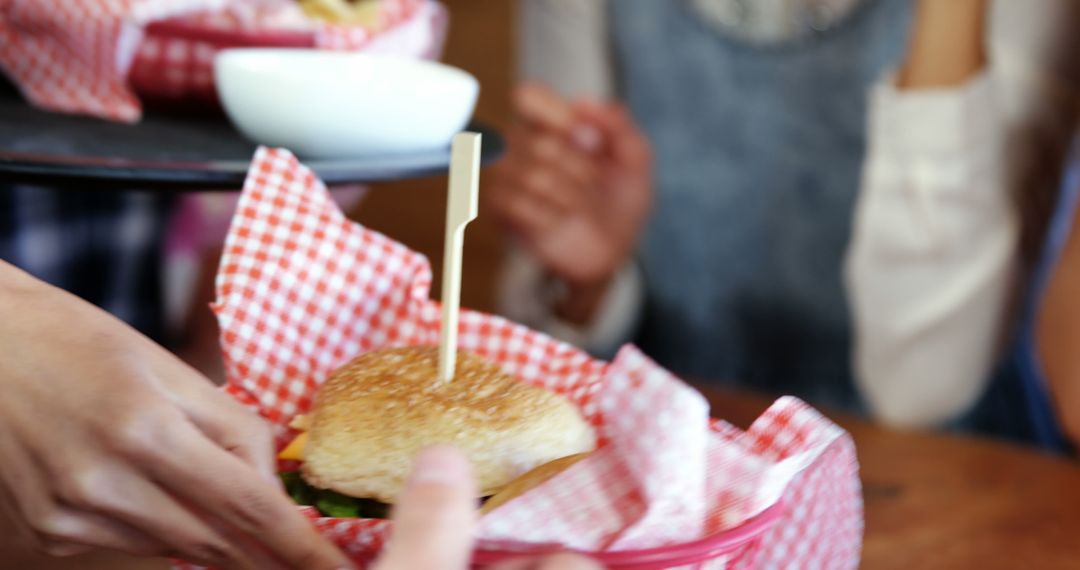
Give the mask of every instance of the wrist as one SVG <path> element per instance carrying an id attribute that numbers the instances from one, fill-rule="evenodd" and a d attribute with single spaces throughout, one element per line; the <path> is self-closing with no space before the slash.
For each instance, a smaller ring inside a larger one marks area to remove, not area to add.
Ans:
<path id="1" fill-rule="evenodd" d="M 4 315 L 4 323 L 0 328 L 0 345 L 14 340 L 3 336 L 12 331 L 21 330 L 23 326 L 52 316 L 52 312 L 48 310 L 50 299 L 41 295 L 52 287 L 35 278 L 21 269 L 0 259 L 0 315 Z"/>
<path id="2" fill-rule="evenodd" d="M 577 326 L 584 326 L 592 322 L 601 306 L 613 279 L 613 275 L 608 275 L 597 279 L 584 282 L 569 282 L 556 278 L 558 295 L 554 298 L 553 308 L 556 315 L 562 320 Z"/>
<path id="3" fill-rule="evenodd" d="M 33 289 L 35 284 L 41 284 L 30 275 L 21 269 L 5 261 L 0 260 L 0 302 L 11 299 L 15 294 L 24 293 Z"/>

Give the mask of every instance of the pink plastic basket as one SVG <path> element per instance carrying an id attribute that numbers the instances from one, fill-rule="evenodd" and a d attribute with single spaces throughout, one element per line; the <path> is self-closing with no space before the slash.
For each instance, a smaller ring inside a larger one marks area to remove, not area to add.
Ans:
<path id="1" fill-rule="evenodd" d="M 318 32 L 314 30 L 253 29 L 244 27 L 227 15 L 215 19 L 211 16 L 190 18 L 184 17 L 155 22 L 146 27 L 144 38 L 135 55 L 128 78 L 133 89 L 143 103 L 155 107 L 166 107 L 176 110 L 220 110 L 213 77 L 213 61 L 219 51 L 230 48 L 265 47 L 360 49 L 373 37 L 406 22 L 419 12 L 427 0 L 395 0 L 386 4 L 387 13 L 377 29 L 339 26 L 326 27 L 325 41 L 320 42 Z"/>
<path id="2" fill-rule="evenodd" d="M 707 564 L 725 558 L 727 569 L 752 568 L 761 545 L 762 538 L 778 521 L 783 513 L 783 502 L 778 502 L 736 528 L 721 532 L 690 542 L 650 549 L 609 552 L 585 553 L 609 569 L 620 570 L 654 570 Z M 475 566 L 481 568 L 526 555 L 550 553 L 559 549 L 501 550 L 481 547 L 474 553 L 473 562 Z"/>

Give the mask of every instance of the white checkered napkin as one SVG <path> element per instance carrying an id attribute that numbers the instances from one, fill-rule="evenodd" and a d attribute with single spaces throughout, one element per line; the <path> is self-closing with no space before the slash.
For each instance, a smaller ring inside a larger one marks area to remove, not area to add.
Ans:
<path id="1" fill-rule="evenodd" d="M 460 346 L 495 361 L 524 381 L 565 394 L 597 429 L 603 444 L 594 454 L 480 520 L 481 547 L 521 548 L 538 543 L 555 543 L 590 550 L 606 548 L 631 549 L 687 541 L 736 526 L 784 496 L 785 516 L 760 547 L 754 543 L 709 566 L 751 567 L 758 554 L 773 565 L 842 568 L 857 562 L 861 533 L 861 502 L 852 445 L 843 432 L 796 399 L 781 399 L 746 433 L 719 422 L 711 426 L 703 398 L 629 346 L 610 365 L 592 359 L 578 350 L 500 318 L 465 311 L 461 321 Z M 386 346 L 436 343 L 439 332 L 440 306 L 427 298 L 432 275 L 425 259 L 401 245 L 345 220 L 321 182 L 285 150 L 258 150 L 231 228 L 217 282 L 219 317 L 229 380 L 226 390 L 274 423 L 282 445 L 290 435 L 286 423 L 309 408 L 314 391 L 333 369 L 360 352 Z M 359 560 L 369 560 L 382 544 L 388 526 L 385 521 L 319 518 L 316 527 Z"/>
<path id="2" fill-rule="evenodd" d="M 479 537 L 506 546 L 516 543 L 555 543 L 582 550 L 646 548 L 680 541 L 701 535 L 705 517 L 705 455 L 708 426 L 708 406 L 701 395 L 644 357 L 636 348 L 626 346 L 608 368 L 596 401 L 605 421 L 599 427 L 607 445 L 546 483 L 481 519 Z"/>
<path id="3" fill-rule="evenodd" d="M 135 121 L 140 117 L 141 109 L 139 102 L 126 83 L 127 72 L 142 34 L 142 27 L 153 20 L 220 7 L 222 0 L 6 0 L 0 6 L 0 64 L 33 104 L 54 111 L 89 114 L 120 121 Z"/>
<path id="4" fill-rule="evenodd" d="M 731 429 L 716 430 L 710 443 L 708 485 L 709 511 L 707 532 L 716 532 L 736 525 L 782 499 L 785 507 L 781 520 L 762 540 L 762 552 L 757 562 L 759 567 L 843 569 L 858 567 L 863 525 L 862 497 L 854 446 L 848 434 L 805 404 L 795 398 L 782 398 L 766 411 L 745 434 Z"/>
<path id="5" fill-rule="evenodd" d="M 746 433 L 719 421 L 707 433 L 704 486 L 704 530 L 670 533 L 668 540 L 653 541 L 667 531 L 663 526 L 690 523 L 674 512 L 666 521 L 658 515 L 655 527 L 645 522 L 622 532 L 618 539 L 607 543 L 609 549 L 632 549 L 683 541 L 733 528 L 782 499 L 786 507 L 779 522 L 759 544 L 733 553 L 728 561 L 731 568 L 852 568 L 858 566 L 863 524 L 862 499 L 854 448 L 849 435 L 796 398 L 783 398 L 771 406 Z M 481 521 L 484 535 L 502 539 L 499 545 L 506 548 L 523 548 L 522 541 L 558 543 L 577 548 L 592 549 L 587 544 L 602 544 L 615 533 L 606 532 L 637 513 L 644 522 L 650 509 L 663 501 L 647 501 L 640 485 L 633 484 L 638 474 L 621 459 L 617 435 L 609 433 L 611 444 L 526 495 L 507 504 Z M 609 369 L 608 382 L 622 374 L 615 370 L 625 363 L 643 359 L 639 353 L 624 350 Z M 609 415 L 604 427 L 609 432 L 624 419 L 629 426 L 635 420 L 623 402 L 617 414 Z M 671 455 L 693 459 L 693 452 L 681 443 Z M 694 482 L 676 482 L 670 490 L 693 489 Z M 660 449 L 643 442 L 641 448 L 658 454 Z M 599 401 L 605 402 L 610 384 L 606 384 Z M 679 505 L 680 497 L 672 497 L 669 504 Z M 694 410 L 693 404 L 684 401 L 687 410 Z M 529 524 L 547 528 L 530 530 Z"/>

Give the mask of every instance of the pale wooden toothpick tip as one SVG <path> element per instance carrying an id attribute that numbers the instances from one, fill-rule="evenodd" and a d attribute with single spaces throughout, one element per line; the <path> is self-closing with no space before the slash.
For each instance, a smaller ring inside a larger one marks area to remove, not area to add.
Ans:
<path id="1" fill-rule="evenodd" d="M 460 296 L 464 233 L 466 225 L 477 217 L 481 134 L 464 132 L 457 135 L 452 140 L 444 247 L 444 260 L 442 290 L 442 325 L 439 352 L 439 379 L 448 383 L 455 376 L 458 328 L 460 309 Z"/>

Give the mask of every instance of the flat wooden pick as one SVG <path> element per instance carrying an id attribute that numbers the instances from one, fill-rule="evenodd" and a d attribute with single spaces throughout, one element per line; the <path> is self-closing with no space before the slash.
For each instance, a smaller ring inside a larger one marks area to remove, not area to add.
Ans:
<path id="1" fill-rule="evenodd" d="M 467 224 L 477 217 L 481 135 L 477 133 L 464 132 L 455 136 L 452 142 L 444 249 L 444 261 L 442 287 L 442 325 L 439 352 L 439 378 L 446 383 L 454 378 L 456 365 L 464 234 Z"/>

